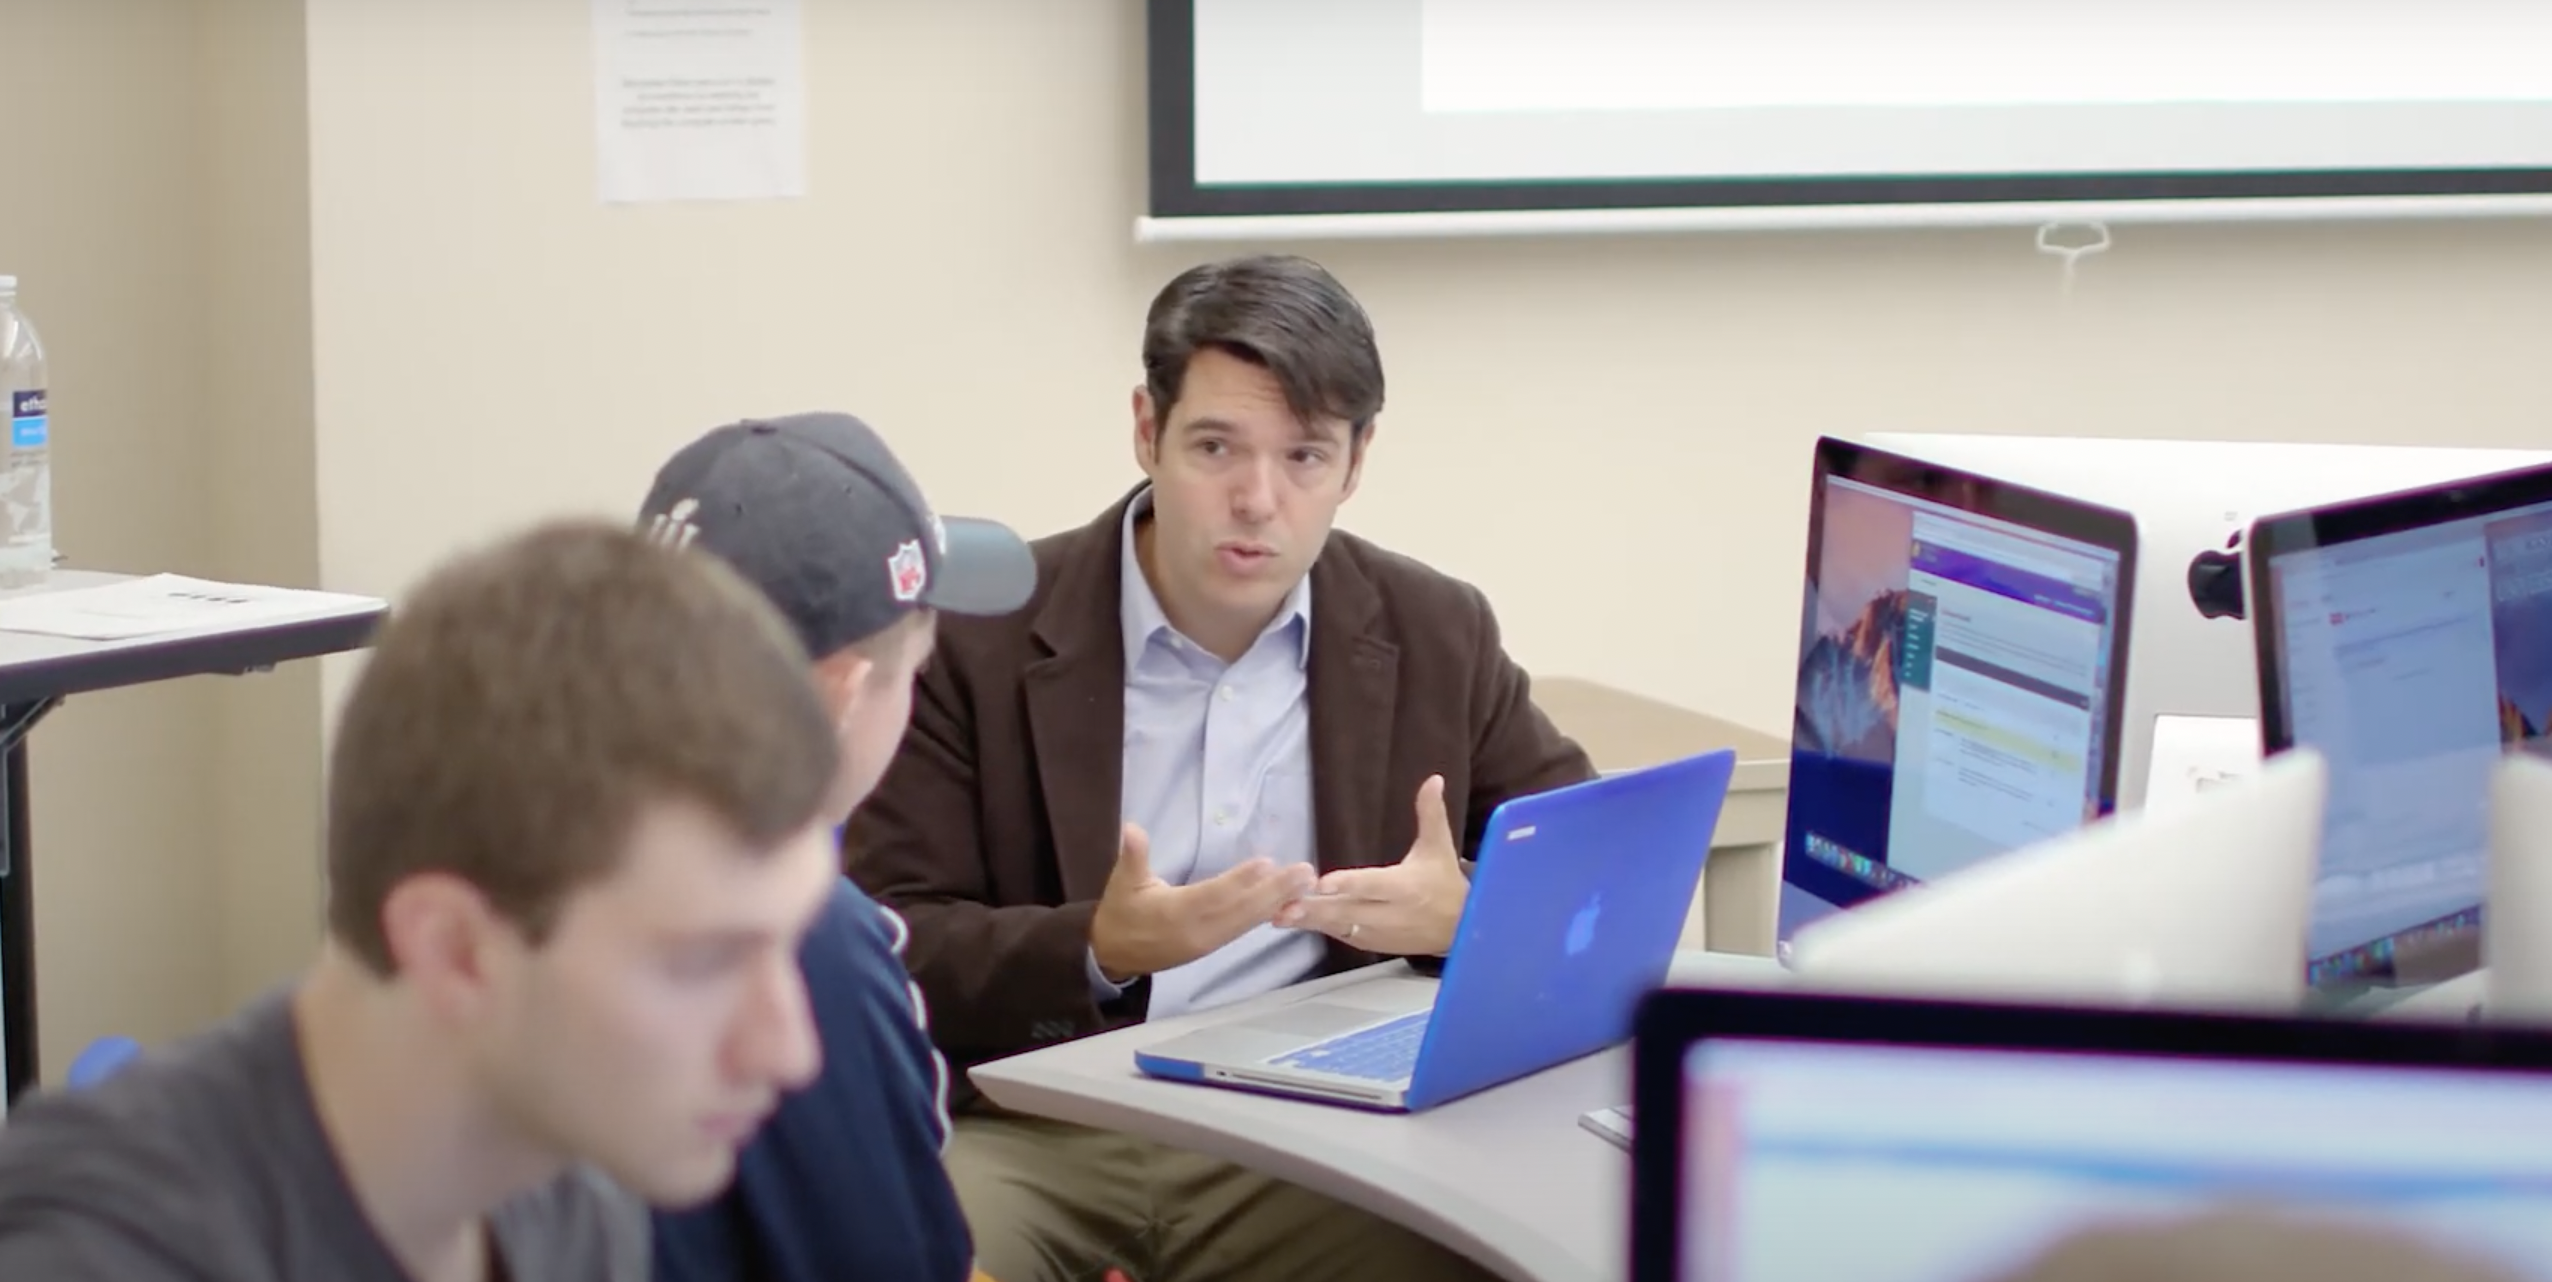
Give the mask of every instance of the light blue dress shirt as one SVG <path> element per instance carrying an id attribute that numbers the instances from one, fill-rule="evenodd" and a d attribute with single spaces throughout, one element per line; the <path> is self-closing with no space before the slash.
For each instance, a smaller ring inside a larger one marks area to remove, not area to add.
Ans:
<path id="1" fill-rule="evenodd" d="M 1311 600 L 1307 575 L 1247 652 L 1229 665 L 1173 628 L 1140 567 L 1135 550 L 1135 524 L 1152 506 L 1148 489 L 1130 502 L 1121 535 L 1121 611 L 1126 669 L 1121 814 L 1148 833 L 1152 871 L 1165 882 L 1183 885 L 1207 879 L 1258 855 L 1282 864 L 1315 862 L 1307 690 Z M 1153 975 L 1148 1014 L 1160 1018 L 1230 1003 L 1296 983 L 1314 972 L 1325 952 L 1325 936 L 1262 924 L 1202 959 Z M 1119 994 L 1091 960 L 1088 971 L 1094 991 L 1103 1002 Z"/>

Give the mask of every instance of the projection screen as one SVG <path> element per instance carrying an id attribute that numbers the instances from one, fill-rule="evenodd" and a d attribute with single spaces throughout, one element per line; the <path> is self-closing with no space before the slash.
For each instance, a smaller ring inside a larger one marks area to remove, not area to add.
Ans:
<path id="1" fill-rule="evenodd" d="M 2508 0 L 1429 0 L 1149 0 L 1150 198 L 1145 237 L 2012 222 L 2082 219 L 2534 215 L 2552 212 L 2552 5 Z"/>

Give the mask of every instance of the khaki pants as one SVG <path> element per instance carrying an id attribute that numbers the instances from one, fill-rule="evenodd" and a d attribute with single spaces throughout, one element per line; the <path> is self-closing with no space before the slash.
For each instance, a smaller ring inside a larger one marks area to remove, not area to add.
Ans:
<path id="1" fill-rule="evenodd" d="M 1307 1189 L 1216 1159 L 1126 1135 L 987 1108 L 958 1116 L 946 1164 L 970 1224 L 980 1268 L 997 1282 L 1097 1282 L 1108 1269 L 1121 1269 L 1132 1282 L 1245 1282 L 1256 1279 L 1308 1282 L 1470 1282 L 1495 1276 L 1425 1236 Z"/>

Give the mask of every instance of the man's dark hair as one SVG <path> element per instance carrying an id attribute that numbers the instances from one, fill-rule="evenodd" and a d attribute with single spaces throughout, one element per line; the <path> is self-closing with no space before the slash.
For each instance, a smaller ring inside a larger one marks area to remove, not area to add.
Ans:
<path id="1" fill-rule="evenodd" d="M 444 564 L 407 596 L 381 631 L 339 719 L 327 789 L 328 922 L 332 936 L 380 975 L 393 971 L 380 913 L 400 882 L 424 873 L 449 874 L 473 886 L 535 945 L 544 940 L 572 892 L 615 872 L 634 826 L 658 803 L 697 804 L 756 850 L 769 850 L 820 818 L 839 765 L 839 746 L 804 650 L 764 597 L 714 556 L 662 546 L 618 524 L 572 521 L 544 525 Z"/>
<path id="2" fill-rule="evenodd" d="M 1141 355 L 1156 421 L 1165 426 L 1178 399 L 1191 359 L 1200 351 L 1213 347 L 1267 369 L 1280 386 L 1292 413 L 1306 423 L 1334 417 L 1350 424 L 1350 441 L 1361 442 L 1384 403 L 1384 377 L 1372 325 L 1361 305 L 1327 270 L 1308 258 L 1288 255 L 1257 255 L 1204 264 L 1180 273 L 1155 296 L 1147 315 Z"/>

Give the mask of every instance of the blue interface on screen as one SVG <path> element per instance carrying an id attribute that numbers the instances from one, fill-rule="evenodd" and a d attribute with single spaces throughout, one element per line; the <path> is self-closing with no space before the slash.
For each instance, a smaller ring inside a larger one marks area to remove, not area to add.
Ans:
<path id="1" fill-rule="evenodd" d="M 2389 974 L 2397 949 L 2424 936 L 2477 930 L 2486 888 L 2490 767 L 2504 751 L 2552 752 L 2552 503 L 2280 555 L 2269 566 L 2279 622 L 2277 675 L 2293 743 L 2320 748 L 2330 764 L 2331 782 L 2309 948 L 2314 983 Z"/>
<path id="2" fill-rule="evenodd" d="M 2121 558 L 2115 551 L 1833 477 L 1823 477 L 1818 552 L 1806 586 L 1796 690 L 1779 936 L 1785 940 L 1817 917 L 2074 829 L 2102 813 L 2103 746 L 2107 729 Z"/>
<path id="3" fill-rule="evenodd" d="M 1827 1278 L 1869 1282 L 1967 1282 L 2015 1273 L 2075 1232 L 2094 1227 L 2171 1222 L 2238 1203 L 2244 1210 L 2373 1226 L 2508 1269 L 2514 1277 L 2552 1281 L 2552 1148 L 2539 1139 L 2552 1127 L 2552 1076 L 2425 1069 L 1768 1040 L 1702 1041 L 1685 1060 L 1679 1277 L 1697 1282 L 1782 1282 Z"/>

